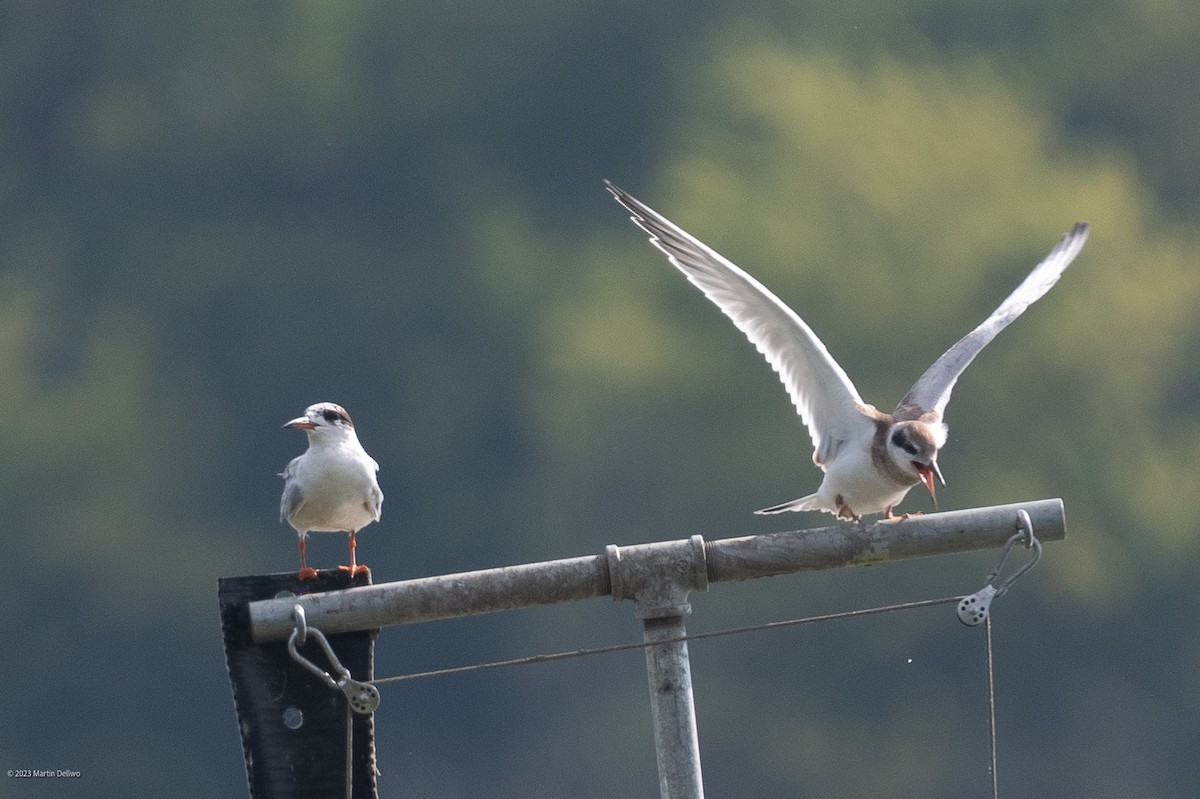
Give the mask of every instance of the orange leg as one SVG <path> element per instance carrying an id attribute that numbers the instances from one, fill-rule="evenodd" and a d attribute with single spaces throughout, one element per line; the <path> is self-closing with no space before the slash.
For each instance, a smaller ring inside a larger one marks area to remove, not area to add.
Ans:
<path id="1" fill-rule="evenodd" d="M 921 511 L 906 512 L 898 517 L 892 512 L 892 506 L 888 506 L 885 512 L 883 519 L 885 521 L 901 521 L 906 520 L 914 516 L 922 515 Z"/>
<path id="2" fill-rule="evenodd" d="M 350 566 L 338 566 L 339 570 L 348 572 L 352 576 L 370 571 L 368 567 L 364 565 L 361 566 L 356 563 L 356 534 L 353 530 L 349 532 L 349 542 Z"/>
<path id="3" fill-rule="evenodd" d="M 306 544 L 306 540 L 305 536 L 300 536 L 298 546 L 301 567 L 298 576 L 298 580 L 309 580 L 317 578 L 317 571 L 307 566 L 305 556 Z"/>

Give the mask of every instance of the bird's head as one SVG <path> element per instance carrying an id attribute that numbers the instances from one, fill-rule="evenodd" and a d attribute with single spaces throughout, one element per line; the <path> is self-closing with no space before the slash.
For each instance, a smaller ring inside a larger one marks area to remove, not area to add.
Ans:
<path id="1" fill-rule="evenodd" d="M 309 439 L 338 431 L 353 431 L 354 426 L 349 415 L 345 409 L 339 405 L 329 402 L 321 402 L 308 407 L 303 415 L 284 424 L 283 427 L 304 430 L 309 434 Z"/>
<path id="2" fill-rule="evenodd" d="M 920 421 L 903 421 L 894 425 L 888 438 L 888 447 L 891 458 L 904 470 L 914 475 L 928 490 L 936 505 L 935 477 L 944 486 L 945 481 L 937 464 L 937 456 L 946 439 L 946 427 L 940 423 L 928 423 Z"/>

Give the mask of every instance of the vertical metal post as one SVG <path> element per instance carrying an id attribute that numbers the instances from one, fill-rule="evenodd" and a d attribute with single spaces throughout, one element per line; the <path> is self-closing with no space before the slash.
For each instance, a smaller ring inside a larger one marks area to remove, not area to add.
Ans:
<path id="1" fill-rule="evenodd" d="M 694 535 L 689 539 L 664 545 L 621 547 L 611 545 L 605 549 L 613 600 L 633 599 L 636 604 L 636 614 L 643 622 L 644 641 L 649 645 L 645 652 L 661 799 L 704 799 L 702 773 L 687 641 L 678 640 L 686 636 L 684 617 L 691 609 L 686 597 L 691 590 L 708 590 L 708 580 L 705 544 L 702 536 Z"/>
<path id="2" fill-rule="evenodd" d="M 644 620 L 644 642 L 658 644 L 645 649 L 661 795 L 662 799 L 700 799 L 704 796 L 696 718 L 687 642 L 675 640 L 687 635 L 682 614 Z"/>

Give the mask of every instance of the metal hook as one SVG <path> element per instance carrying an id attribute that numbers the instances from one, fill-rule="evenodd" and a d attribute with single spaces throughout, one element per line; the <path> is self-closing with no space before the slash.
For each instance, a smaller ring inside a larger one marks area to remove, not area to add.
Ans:
<path id="1" fill-rule="evenodd" d="M 998 563 L 985 579 L 985 586 L 979 591 L 962 599 L 958 605 L 957 613 L 960 621 L 969 626 L 976 626 L 988 618 L 991 601 L 1007 592 L 1014 582 L 1033 567 L 1040 560 L 1042 552 L 1041 542 L 1035 537 L 1032 522 L 1026 510 L 1020 508 L 1017 513 L 1017 532 L 1009 538 L 1003 547 Z M 1017 541 L 1022 541 L 1027 549 L 1033 548 L 1034 552 L 1033 557 L 1019 568 L 996 588 L 994 584 L 1004 565 L 1010 551 Z"/>
<path id="2" fill-rule="evenodd" d="M 301 605 L 297 604 L 293 608 L 292 617 L 295 623 L 293 634 L 297 640 L 297 644 L 302 646 L 306 643 L 307 633 L 306 613 Z"/>
<path id="3" fill-rule="evenodd" d="M 1026 537 L 1025 545 L 1027 549 L 1035 545 L 1036 540 L 1033 534 L 1033 527 L 1031 519 L 1028 512 L 1022 508 L 1017 510 L 1017 526 L 1019 532 L 1024 532 Z"/>
<path id="4" fill-rule="evenodd" d="M 330 688 L 341 691 L 345 694 L 352 710 L 360 714 L 367 714 L 375 711 L 380 703 L 380 696 L 377 688 L 373 685 L 353 679 L 349 671 L 341 664 L 323 633 L 317 628 L 308 628 L 303 607 L 297 603 L 293 609 L 294 629 L 289 637 L 287 646 L 290 655 L 295 661 L 326 683 Z M 300 654 L 297 647 L 304 644 L 310 634 L 316 639 L 333 669 L 338 675 L 337 679 Z"/>

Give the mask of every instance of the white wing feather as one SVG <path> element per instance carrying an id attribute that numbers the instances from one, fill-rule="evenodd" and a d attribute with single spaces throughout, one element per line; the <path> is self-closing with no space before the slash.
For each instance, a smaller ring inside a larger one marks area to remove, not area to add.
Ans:
<path id="1" fill-rule="evenodd" d="M 956 381 L 978 353 L 1002 330 L 1051 289 L 1084 246 L 1088 233 L 1088 223 L 1078 222 L 986 320 L 957 342 L 934 362 L 920 377 L 897 406 L 894 416 L 898 419 L 915 419 L 933 411 L 937 420 L 941 419 Z"/>
<path id="2" fill-rule="evenodd" d="M 650 241 L 742 331 L 777 372 L 814 442 L 814 459 L 819 465 L 830 461 L 843 442 L 869 434 L 871 423 L 863 411 L 864 403 L 844 370 L 837 364 L 819 338 L 801 318 L 758 281 L 706 245 L 607 180 L 604 185 L 632 215 L 631 219 L 650 236 Z"/>

